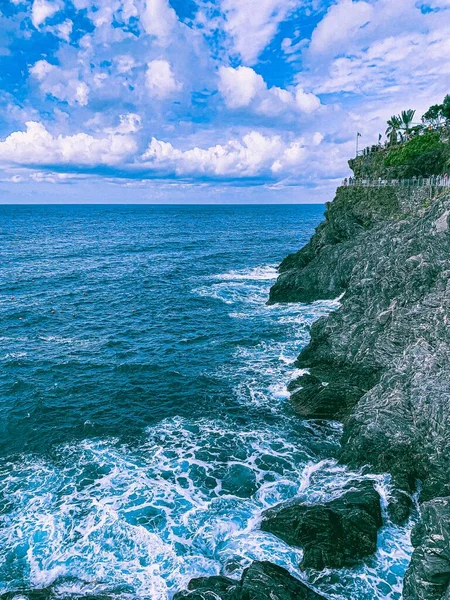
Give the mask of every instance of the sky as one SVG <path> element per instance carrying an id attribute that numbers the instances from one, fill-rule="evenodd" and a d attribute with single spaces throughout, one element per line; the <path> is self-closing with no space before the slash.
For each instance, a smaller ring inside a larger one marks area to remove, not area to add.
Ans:
<path id="1" fill-rule="evenodd" d="M 349 175 L 347 160 L 354 155 L 356 132 L 361 132 L 360 145 L 374 144 L 386 128 L 386 119 L 404 109 L 416 109 L 416 122 L 427 108 L 450 92 L 450 0 L 115 0 L 0 0 L 0 203 L 122 202 L 127 203 L 299 203 L 328 201 L 342 178 Z"/>

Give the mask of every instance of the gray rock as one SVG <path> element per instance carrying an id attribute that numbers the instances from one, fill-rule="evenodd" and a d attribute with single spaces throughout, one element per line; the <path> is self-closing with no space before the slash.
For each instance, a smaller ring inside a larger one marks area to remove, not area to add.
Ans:
<path id="1" fill-rule="evenodd" d="M 411 562 L 405 577 L 403 594 L 405 600 L 438 600 L 450 596 L 450 497 L 434 499 L 422 505 L 422 519 L 414 529 L 412 535 L 412 542 L 415 548 Z"/>
<path id="2" fill-rule="evenodd" d="M 305 584 L 291 575 L 283 568 L 266 561 L 254 561 L 250 567 L 244 570 L 241 580 L 239 581 L 223 577 L 207 577 L 194 579 L 189 583 L 188 590 L 176 593 L 173 600 L 324 600 L 324 597 L 315 592 Z"/>
<path id="3" fill-rule="evenodd" d="M 309 369 L 313 380 L 297 381 L 292 396 L 293 405 L 300 415 L 307 418 L 337 418 L 344 422 L 344 431 L 341 460 L 354 468 L 369 463 L 375 471 L 392 473 L 398 486 L 390 513 L 396 521 L 404 520 L 411 504 L 409 495 L 418 479 L 422 482 L 421 501 L 450 496 L 450 237 L 447 217 L 450 213 L 450 192 L 441 190 L 430 200 L 430 190 L 425 188 L 413 190 L 393 189 L 341 188 L 327 210 L 326 217 L 307 246 L 281 263 L 279 278 L 271 291 L 270 302 L 311 301 L 335 297 L 343 293 L 341 308 L 327 317 L 319 319 L 311 328 L 311 342 L 298 357 L 297 366 Z M 417 550 L 407 580 L 408 590 L 420 590 L 423 599 L 450 598 L 450 593 L 428 585 L 413 585 L 427 554 Z M 427 527 L 441 536 L 443 512 L 439 512 Z"/>
<path id="4" fill-rule="evenodd" d="M 342 496 L 326 503 L 311 505 L 295 501 L 284 503 L 265 512 L 261 527 L 265 531 L 272 533 L 290 545 L 302 547 L 304 552 L 301 568 L 312 568 L 321 570 L 327 567 L 338 568 L 354 563 L 376 551 L 377 543 L 377 531 L 382 523 L 380 497 L 369 480 L 346 485 Z"/>

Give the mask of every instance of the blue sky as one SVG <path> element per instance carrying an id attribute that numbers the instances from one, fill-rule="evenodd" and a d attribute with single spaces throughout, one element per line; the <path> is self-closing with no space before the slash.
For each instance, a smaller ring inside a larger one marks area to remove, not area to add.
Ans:
<path id="1" fill-rule="evenodd" d="M 429 105 L 439 101 L 450 91 L 450 0 L 430 0 L 426 3 L 409 0 L 73 0 L 0 0 L 0 202 L 320 202 L 331 199 L 338 181 L 348 174 L 347 160 L 354 152 L 356 131 L 361 131 L 363 145 L 376 141 L 390 115 L 406 108 L 415 108 L 419 117 Z"/>

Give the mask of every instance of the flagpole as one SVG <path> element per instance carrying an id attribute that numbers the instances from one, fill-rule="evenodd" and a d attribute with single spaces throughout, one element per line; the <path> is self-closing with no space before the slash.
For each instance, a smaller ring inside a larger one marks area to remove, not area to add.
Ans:
<path id="1" fill-rule="evenodd" d="M 356 158 L 358 156 L 359 140 L 359 134 L 360 136 L 359 132 L 357 132 L 356 137 L 356 156 L 355 154 Z"/>

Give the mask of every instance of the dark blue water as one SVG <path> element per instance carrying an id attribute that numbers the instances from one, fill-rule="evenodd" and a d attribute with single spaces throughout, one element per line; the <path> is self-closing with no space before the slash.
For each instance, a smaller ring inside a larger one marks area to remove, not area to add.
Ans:
<path id="1" fill-rule="evenodd" d="M 295 374 L 293 360 L 308 340 L 308 327 L 315 319 L 338 307 L 338 302 L 317 302 L 312 305 L 266 306 L 268 291 L 276 276 L 275 268 L 284 256 L 305 244 L 322 217 L 323 206 L 33 206 L 0 206 L 0 298 L 1 302 L 0 369 L 0 592 L 47 588 L 60 597 L 97 593 L 167 600 L 193 576 L 222 572 L 237 577 L 252 559 L 269 559 L 288 568 L 299 577 L 308 577 L 297 569 L 302 554 L 257 529 L 262 510 L 296 494 L 310 501 L 338 494 L 349 478 L 358 477 L 335 463 L 341 428 L 336 424 L 303 423 L 290 413 L 286 385 Z M 357 570 L 309 574 L 309 581 L 334 598 L 399 598 L 401 579 L 410 551 L 407 531 L 387 525 L 380 534 L 380 553 Z M 389 492 L 386 478 L 374 477 L 384 495 Z"/>

